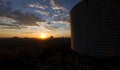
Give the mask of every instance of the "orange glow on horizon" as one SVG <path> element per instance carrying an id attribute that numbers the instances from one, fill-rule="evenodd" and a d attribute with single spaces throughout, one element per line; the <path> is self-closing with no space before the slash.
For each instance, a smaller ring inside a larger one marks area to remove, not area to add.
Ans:
<path id="1" fill-rule="evenodd" d="M 47 34 L 42 34 L 38 37 L 41 39 L 47 39 L 48 38 Z"/>

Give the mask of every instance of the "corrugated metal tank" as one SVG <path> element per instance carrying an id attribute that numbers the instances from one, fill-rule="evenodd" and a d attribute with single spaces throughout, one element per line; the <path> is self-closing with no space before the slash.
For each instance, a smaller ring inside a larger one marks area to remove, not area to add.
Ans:
<path id="1" fill-rule="evenodd" d="M 119 5 L 120 1 L 118 0 L 86 0 L 89 2 L 83 1 L 82 1 L 73 8 L 70 13 L 71 22 L 71 26 L 72 42 L 72 48 L 76 51 L 82 54 L 85 54 L 90 56 L 101 57 L 113 57 L 120 56 L 120 3 Z"/>

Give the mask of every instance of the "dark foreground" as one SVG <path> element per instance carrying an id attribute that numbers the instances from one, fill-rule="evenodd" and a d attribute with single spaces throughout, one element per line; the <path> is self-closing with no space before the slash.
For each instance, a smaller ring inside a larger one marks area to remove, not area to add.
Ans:
<path id="1" fill-rule="evenodd" d="M 13 38 L 11 39 L 0 39 L 0 70 L 34 70 L 120 70 L 119 62 L 120 64 L 119 58 L 115 59 L 96 58 L 90 57 L 83 55 L 78 54 L 72 50 L 71 51 L 70 44 L 70 39 L 68 38 L 64 38 L 52 39 L 44 40 L 30 39 L 26 38 L 22 39 L 18 38 Z"/>

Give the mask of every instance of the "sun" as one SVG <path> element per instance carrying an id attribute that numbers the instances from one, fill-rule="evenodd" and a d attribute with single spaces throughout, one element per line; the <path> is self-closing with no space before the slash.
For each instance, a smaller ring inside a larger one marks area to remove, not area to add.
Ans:
<path id="1" fill-rule="evenodd" d="M 42 34 L 38 37 L 41 39 L 46 39 L 47 37 L 47 35 L 46 34 Z"/>

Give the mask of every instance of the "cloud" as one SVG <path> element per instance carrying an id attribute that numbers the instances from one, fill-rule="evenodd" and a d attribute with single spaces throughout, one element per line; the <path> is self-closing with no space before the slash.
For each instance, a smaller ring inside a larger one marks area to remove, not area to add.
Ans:
<path id="1" fill-rule="evenodd" d="M 39 25 L 34 22 L 39 21 L 45 21 L 41 19 L 33 14 L 29 13 L 25 13 L 25 14 L 18 11 L 16 11 L 12 13 L 11 17 L 15 19 L 15 20 L 19 22 L 17 24 L 21 25 L 32 26 L 37 26 Z"/>
<path id="2" fill-rule="evenodd" d="M 11 18 L 4 17 L 0 17 L 0 25 L 13 26 L 17 27 L 18 25 L 17 23 L 16 25 L 17 21 Z"/>
<path id="3" fill-rule="evenodd" d="M 0 3 L 4 2 L 2 1 L 4 0 L 0 0 Z"/>
<path id="4" fill-rule="evenodd" d="M 16 29 L 26 28 L 28 27 L 24 26 L 17 24 L 17 21 L 11 18 L 4 17 L 0 17 L 0 24 L 1 28 L 8 29 Z"/>
<path id="5" fill-rule="evenodd" d="M 11 18 L 4 17 L 0 17 L 0 23 L 10 24 L 15 23 L 17 23 L 17 21 Z"/>
<path id="6" fill-rule="evenodd" d="M 38 22 L 43 21 L 45 21 L 39 17 L 38 17 L 35 15 L 31 13 L 24 13 L 19 10 L 12 10 L 12 8 L 9 2 L 5 3 L 7 2 L 3 2 L 2 4 L 1 2 L 0 13 L 0 25 L 3 25 L 7 27 L 8 28 L 17 28 L 15 27 L 19 28 L 22 27 L 20 28 L 25 28 L 22 26 L 39 26 L 36 22 L 36 21 L 40 21 Z"/>
<path id="7" fill-rule="evenodd" d="M 65 14 L 67 13 L 60 13 L 62 14 L 58 13 L 55 13 L 55 15 L 52 15 L 52 18 L 50 12 L 48 12 L 36 9 L 33 10 L 34 12 L 34 14 L 32 14 L 33 12 L 31 13 L 24 12 L 20 10 L 13 10 L 13 9 L 10 4 L 12 3 L 8 3 L 4 2 L 2 4 L 1 2 L 0 11 L 0 26 L 2 26 L 2 28 L 13 29 L 27 28 L 29 26 L 39 26 L 43 27 L 42 26 L 50 30 L 52 30 L 62 28 L 69 28 L 66 26 L 69 26 L 69 20 L 68 22 L 69 16 Z M 65 8 L 64 7 L 57 4 L 55 0 L 50 0 L 52 7 L 56 12 L 57 9 L 57 11 L 61 10 L 59 11 L 63 10 L 63 11 L 67 9 Z M 34 9 L 34 7 L 43 9 L 48 8 L 47 6 L 45 7 L 44 5 L 40 4 L 26 4 L 30 7 L 33 7 Z M 44 16 L 46 16 L 44 15 L 48 16 L 49 20 L 48 19 L 42 20 L 44 19 L 40 18 L 40 16 L 38 18 L 38 15 Z M 34 15 L 36 14 L 37 12 L 37 15 Z"/>
<path id="8" fill-rule="evenodd" d="M 70 21 L 59 20 L 55 20 L 50 22 L 52 24 L 48 24 L 48 23 L 44 25 L 45 28 L 49 30 L 64 29 L 66 29 L 66 30 L 70 29 L 69 22 Z"/>
<path id="9" fill-rule="evenodd" d="M 51 21 L 51 23 L 56 24 L 56 23 L 63 24 L 69 24 L 69 21 L 63 20 L 53 20 L 55 21 Z"/>
<path id="10" fill-rule="evenodd" d="M 39 21 L 41 22 L 37 21 L 36 22 L 37 24 L 42 27 L 43 26 L 47 24 L 47 22 L 45 21 Z"/>
<path id="11" fill-rule="evenodd" d="M 64 20 L 68 21 L 70 19 L 68 14 L 56 14 L 51 17 L 54 19 Z"/>
<path id="12" fill-rule="evenodd" d="M 46 0 L 42 0 L 45 2 L 46 2 Z"/>
<path id="13" fill-rule="evenodd" d="M 48 26 L 49 25 L 44 25 L 45 28 L 49 30 L 54 30 L 59 28 L 60 27 L 55 27 L 50 25 Z"/>
<path id="14" fill-rule="evenodd" d="M 28 28 L 25 26 L 3 26 L 0 28 L 7 29 L 19 29 Z"/>
<path id="15" fill-rule="evenodd" d="M 61 6 L 55 2 L 57 1 L 55 0 L 50 0 L 50 3 L 52 7 L 52 9 L 56 10 L 60 10 L 65 11 L 67 9 L 65 7 Z"/>
<path id="16" fill-rule="evenodd" d="M 43 9 L 43 10 L 48 8 L 48 6 L 40 4 L 27 4 L 28 7 L 34 8 L 38 8 Z"/>
<path id="17" fill-rule="evenodd" d="M 42 15 L 50 16 L 50 13 L 45 11 L 35 10 L 34 11 Z"/>

